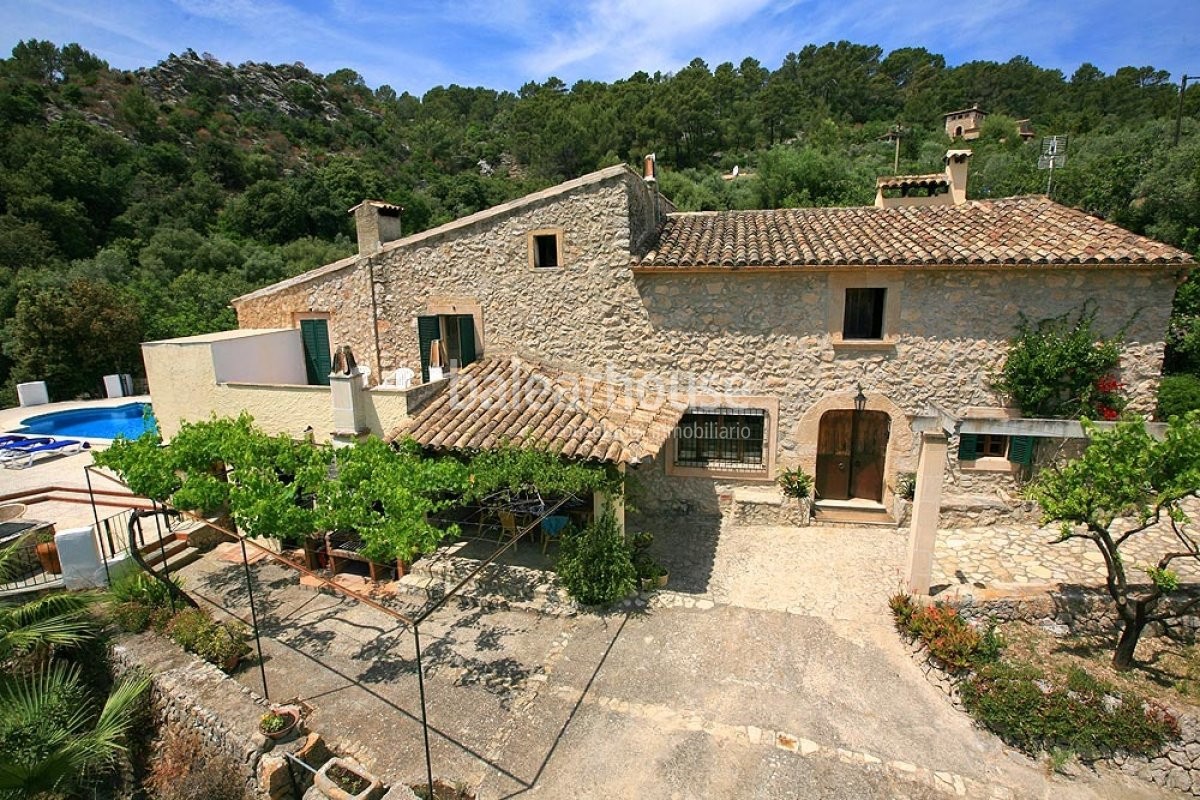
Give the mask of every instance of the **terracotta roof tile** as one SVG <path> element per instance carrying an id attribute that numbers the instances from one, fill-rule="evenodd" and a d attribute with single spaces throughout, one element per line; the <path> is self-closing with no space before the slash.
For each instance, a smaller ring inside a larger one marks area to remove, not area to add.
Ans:
<path id="1" fill-rule="evenodd" d="M 877 187 L 891 188 L 909 186 L 948 186 L 950 182 L 948 175 L 943 172 L 929 174 L 885 176 L 877 178 Z"/>
<path id="2" fill-rule="evenodd" d="M 943 206 L 811 208 L 746 211 L 677 213 L 669 215 L 661 228 L 656 248 L 634 264 L 641 271 L 704 267 L 750 267 L 967 265 L 1134 264 L 1192 264 L 1195 260 L 1186 252 L 1128 231 L 1116 225 L 1037 195 Z"/>
<path id="3" fill-rule="evenodd" d="M 621 386 L 516 357 L 483 359 L 459 371 L 447 381 L 444 387 L 417 412 L 388 435 L 389 440 L 407 435 L 428 448 L 466 450 L 493 448 L 503 442 L 532 443 L 554 449 L 568 457 L 632 464 L 654 458 L 688 406 L 682 400 L 666 395 L 640 397 Z"/>

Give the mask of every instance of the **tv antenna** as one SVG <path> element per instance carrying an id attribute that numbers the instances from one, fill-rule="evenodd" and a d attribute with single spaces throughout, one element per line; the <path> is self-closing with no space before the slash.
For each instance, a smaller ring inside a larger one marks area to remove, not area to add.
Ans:
<path id="1" fill-rule="evenodd" d="M 1068 144 L 1068 137 L 1064 135 L 1055 135 L 1042 138 L 1041 154 L 1038 160 L 1038 169 L 1049 170 L 1046 193 L 1048 197 L 1051 193 L 1053 174 L 1054 170 L 1064 168 L 1066 161 L 1066 155 Z"/>

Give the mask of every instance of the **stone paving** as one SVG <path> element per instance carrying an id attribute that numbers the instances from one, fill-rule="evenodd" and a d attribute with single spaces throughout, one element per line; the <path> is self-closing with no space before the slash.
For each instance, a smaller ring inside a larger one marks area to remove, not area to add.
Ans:
<path id="1" fill-rule="evenodd" d="M 904 536 L 886 529 L 707 528 L 684 521 L 661 525 L 657 547 L 680 546 L 670 563 L 675 590 L 655 594 L 648 603 L 612 614 L 581 613 L 572 617 L 451 606 L 421 627 L 435 773 L 468 783 L 482 800 L 506 797 L 839 798 L 976 798 L 1147 799 L 1166 795 L 1110 771 L 1070 780 L 1055 776 L 978 729 L 926 681 L 890 627 L 885 600 L 895 587 L 904 553 Z M 269 681 L 274 699 L 302 698 L 314 708 L 311 727 L 389 780 L 416 781 L 423 765 L 412 632 L 394 619 L 355 601 L 303 589 L 293 574 L 270 562 L 251 565 Z M 235 616 L 249 620 L 243 568 L 208 556 L 184 570 L 186 586 Z M 259 670 L 251 663 L 236 675 L 246 686 L 260 688 Z"/>
<path id="2" fill-rule="evenodd" d="M 887 622 L 888 618 L 887 597 L 900 589 L 907 543 L 906 532 L 887 528 L 786 527 L 778 526 L 729 526 L 722 530 L 705 520 L 692 527 L 674 525 L 665 520 L 642 520 L 644 528 L 655 531 L 654 555 L 670 570 L 669 591 L 657 594 L 655 603 L 663 607 L 704 608 L 717 604 L 822 617 L 834 620 Z"/>
<path id="3" fill-rule="evenodd" d="M 1066 583 L 1102 586 L 1106 572 L 1102 555 L 1093 542 L 1081 538 L 1054 544 L 1059 534 L 1058 528 L 998 524 L 986 527 L 964 528 L 939 531 L 935 551 L 934 585 L 981 584 L 991 587 L 1006 584 L 1023 584 Z M 1131 537 L 1121 548 L 1130 578 L 1136 581 L 1144 578 L 1143 568 L 1157 562 L 1165 552 L 1179 550 L 1179 544 L 1168 523 L 1161 523 Z M 1189 560 L 1176 560 L 1172 565 L 1185 581 L 1200 581 L 1200 563 Z M 1186 507 L 1194 516 L 1198 509 L 1195 503 Z"/>

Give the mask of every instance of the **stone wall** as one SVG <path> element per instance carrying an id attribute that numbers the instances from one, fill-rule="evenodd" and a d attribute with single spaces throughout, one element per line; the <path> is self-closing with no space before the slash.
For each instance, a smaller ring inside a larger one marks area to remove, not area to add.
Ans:
<path id="1" fill-rule="evenodd" d="M 1016 592 L 1012 590 L 981 591 L 976 594 L 965 594 L 947 599 L 964 618 L 983 624 L 1022 621 L 1045 629 L 1056 635 L 1109 634 L 1119 630 L 1121 624 L 1112 599 L 1103 588 L 1076 586 L 1055 586 L 1055 587 Z M 1175 633 L 1187 641 L 1196 641 L 1200 626 L 1200 615 L 1188 615 L 1174 623 Z M 1183 605 L 1200 595 L 1200 587 L 1193 587 L 1162 599 L 1159 609 L 1162 613 Z M 1153 624 L 1147 628 L 1146 636 L 1162 634 L 1161 626 Z"/>
<path id="2" fill-rule="evenodd" d="M 260 758 L 271 744 L 258 730 L 258 721 L 269 709 L 267 702 L 223 673 L 218 668 L 187 653 L 170 641 L 150 633 L 123 637 L 113 648 L 114 669 L 119 676 L 132 669 L 145 670 L 152 678 L 151 709 L 160 734 L 168 730 L 197 735 L 203 745 L 241 765 L 241 775 L 248 790 L 257 796 L 257 769 Z"/>
<path id="3" fill-rule="evenodd" d="M 624 171 L 384 252 L 365 261 L 238 305 L 242 326 L 288 325 L 286 317 L 305 310 L 330 312 L 335 343 L 351 343 L 357 354 L 371 335 L 370 307 L 378 308 L 379 374 L 403 366 L 419 368 L 415 318 L 447 303 L 478 304 L 479 349 L 490 355 L 518 353 L 576 371 L 630 382 L 647 390 L 767 396 L 778 399 L 776 465 L 815 472 L 817 408 L 850 408 L 860 383 L 871 407 L 889 411 L 894 442 L 888 453 L 884 482 L 915 467 L 915 443 L 906 418 L 934 403 L 955 415 L 968 406 L 1002 406 L 989 382 L 1023 313 L 1032 320 L 1061 315 L 1090 301 L 1103 311 L 1099 332 L 1112 334 L 1131 318 L 1122 357 L 1122 380 L 1130 386 L 1133 411 L 1152 410 L 1175 282 L 1172 272 L 1159 268 L 1063 268 L 1006 266 L 998 269 L 955 268 L 753 271 L 633 275 L 630 252 L 642 249 L 653 200 L 640 178 Z M 893 286 L 898 314 L 889 324 L 895 342 L 865 349 L 836 343 L 830 311 L 847 276 Z M 536 270 L 529 265 L 527 233 L 544 228 L 562 229 L 562 268 Z M 670 479 L 660 483 L 679 484 L 665 502 L 697 494 L 710 504 L 726 487 L 754 483 L 754 476 L 741 479 Z M 951 482 L 970 490 L 1012 489 L 1013 477 L 1002 473 L 957 474 L 951 465 Z M 371 295 L 368 270 L 374 270 L 374 300 Z"/>

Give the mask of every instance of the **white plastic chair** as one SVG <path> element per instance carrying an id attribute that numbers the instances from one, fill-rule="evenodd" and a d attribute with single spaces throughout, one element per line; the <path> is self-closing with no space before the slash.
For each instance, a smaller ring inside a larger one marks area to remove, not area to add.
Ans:
<path id="1" fill-rule="evenodd" d="M 402 389 L 410 388 L 415 373 L 412 369 L 405 367 L 395 370 L 395 381 L 397 388 Z"/>

